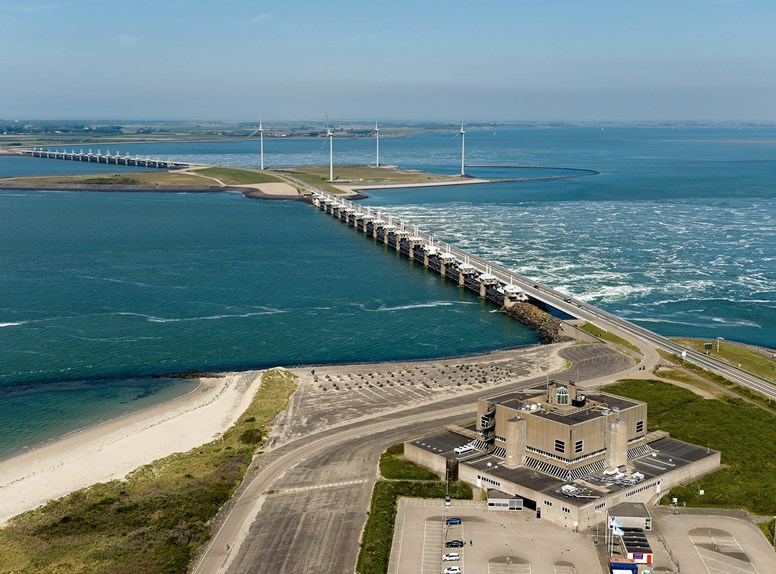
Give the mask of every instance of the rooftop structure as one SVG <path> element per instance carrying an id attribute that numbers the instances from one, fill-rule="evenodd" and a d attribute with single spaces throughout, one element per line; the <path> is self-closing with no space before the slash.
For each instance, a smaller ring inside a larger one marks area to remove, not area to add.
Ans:
<path id="1" fill-rule="evenodd" d="M 720 453 L 670 438 L 666 432 L 647 433 L 647 407 L 645 403 L 596 391 L 584 391 L 571 382 L 550 381 L 545 385 L 478 401 L 476 422 L 457 431 L 453 425 L 443 432 L 405 443 L 407 457 L 442 474 L 452 468 L 460 479 L 480 488 L 496 489 L 508 495 L 522 497 L 524 508 L 536 511 L 537 515 L 571 528 L 584 528 L 603 521 L 607 510 L 623 502 L 653 502 L 670 487 L 714 470 L 719 466 Z"/>

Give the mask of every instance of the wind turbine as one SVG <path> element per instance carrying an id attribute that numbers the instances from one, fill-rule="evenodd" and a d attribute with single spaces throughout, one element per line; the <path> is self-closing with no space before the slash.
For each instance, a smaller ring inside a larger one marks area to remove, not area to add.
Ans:
<path id="1" fill-rule="evenodd" d="M 329 141 L 330 155 L 330 173 L 329 182 L 334 182 L 333 173 L 333 133 L 330 129 L 328 123 L 328 118 L 326 115 L 326 137 Z"/>
<path id="2" fill-rule="evenodd" d="M 459 135 L 461 136 L 461 171 L 460 176 L 465 178 L 465 134 L 464 123 L 462 119 Z"/>
<path id="3" fill-rule="evenodd" d="M 380 167 L 379 156 L 379 128 L 377 123 L 376 121 L 375 127 L 372 133 L 374 133 L 376 138 L 376 160 L 375 167 Z"/>
<path id="4" fill-rule="evenodd" d="M 264 130 L 262 124 L 262 120 L 260 117 L 260 123 L 259 128 L 251 133 L 248 137 L 249 138 L 258 133 L 260 134 L 260 170 L 264 170 L 264 160 L 263 137 L 263 132 Z"/>

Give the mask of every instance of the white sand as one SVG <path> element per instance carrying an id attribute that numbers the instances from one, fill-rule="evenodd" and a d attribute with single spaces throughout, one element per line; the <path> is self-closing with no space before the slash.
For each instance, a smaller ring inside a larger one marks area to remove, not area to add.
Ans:
<path id="1" fill-rule="evenodd" d="M 299 195 L 295 187 L 287 183 L 279 182 L 275 183 L 245 184 L 238 185 L 233 187 L 239 187 L 256 189 L 267 195 L 290 196 L 294 196 Z"/>
<path id="2" fill-rule="evenodd" d="M 231 426 L 246 409 L 260 384 L 261 371 L 226 374 L 222 377 L 201 379 L 200 384 L 195 391 L 166 403 L 95 426 L 51 444 L 0 463 L 0 525 L 4 524 L 12 517 L 76 490 L 97 483 L 122 478 L 138 467 L 173 453 L 187 451 L 212 440 Z"/>

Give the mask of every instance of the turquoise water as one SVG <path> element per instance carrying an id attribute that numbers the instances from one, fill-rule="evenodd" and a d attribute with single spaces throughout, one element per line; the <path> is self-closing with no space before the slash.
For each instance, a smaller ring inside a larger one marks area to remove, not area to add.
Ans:
<path id="1" fill-rule="evenodd" d="M 534 334 L 493 312 L 494 308 L 302 204 L 253 201 L 230 195 L 172 195 L 5 192 L 0 195 L 0 414 L 9 423 L 0 445 L 7 452 L 114 414 L 115 410 L 155 401 L 190 388 L 186 381 L 146 377 L 183 371 L 251 368 L 271 365 L 417 358 L 470 353 L 534 342 Z M 717 336 L 776 347 L 776 129 L 650 129 L 534 128 L 467 133 L 467 163 L 574 167 L 601 171 L 600 175 L 562 180 L 371 192 L 366 202 L 472 251 L 666 335 Z M 381 139 L 381 160 L 387 163 L 454 174 L 460 170 L 460 141 L 447 134 Z M 121 151 L 222 165 L 257 165 L 257 140 L 220 143 L 134 144 Z M 325 164 L 329 152 L 316 140 L 265 141 L 267 165 Z M 374 141 L 334 140 L 336 163 L 373 162 Z M 0 156 L 0 174 L 21 175 L 40 169 L 84 169 L 76 162 L 37 159 L 20 165 Z M 508 169 L 469 167 L 471 175 L 507 177 Z M 35 404 L 73 405 L 55 416 Z M 553 176 L 557 170 L 535 170 Z"/>
<path id="2" fill-rule="evenodd" d="M 82 426 L 85 419 L 113 414 L 116 400 L 128 401 L 139 389 L 135 381 L 128 385 L 123 379 L 181 372 L 244 369 L 296 364 L 414 359 L 465 354 L 535 343 L 535 333 L 498 313 L 493 306 L 356 233 L 300 202 L 262 202 L 231 194 L 156 194 L 0 192 L 0 284 L 4 293 L 0 309 L 0 416 L 5 423 L 0 431 L 0 445 L 7 451 L 62 433 L 62 418 L 52 422 L 50 408 L 39 408 L 40 403 L 72 402 L 72 426 Z M 164 390 L 168 398 L 169 388 L 156 382 L 143 393 L 148 402 Z M 186 381 L 170 382 L 182 392 L 189 387 Z"/>

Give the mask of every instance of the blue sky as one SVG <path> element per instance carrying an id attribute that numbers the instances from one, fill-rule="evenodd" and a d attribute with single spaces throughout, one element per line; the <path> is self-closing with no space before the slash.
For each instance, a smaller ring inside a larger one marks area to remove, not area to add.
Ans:
<path id="1" fill-rule="evenodd" d="M 247 119 L 256 117 L 318 120 L 327 112 L 331 118 L 470 120 L 776 120 L 776 3 L 772 0 L 665 0 L 635 1 L 441 0 L 342 1 L 142 0 L 0 0 L 0 118 Z"/>

